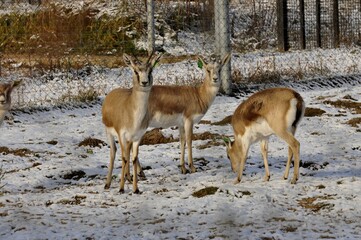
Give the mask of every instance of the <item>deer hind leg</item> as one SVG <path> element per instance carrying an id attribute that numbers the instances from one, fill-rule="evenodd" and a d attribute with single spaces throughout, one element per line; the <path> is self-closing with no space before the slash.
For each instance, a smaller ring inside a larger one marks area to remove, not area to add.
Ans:
<path id="1" fill-rule="evenodd" d="M 138 177 L 142 180 L 146 180 L 146 177 L 144 172 L 141 166 L 139 159 L 139 158 L 137 155 L 136 161 L 137 167 L 137 171 Z M 130 173 L 130 165 L 129 163 L 127 170 L 125 174 L 125 176 L 129 183 L 132 183 L 132 177 Z M 134 142 L 132 147 L 133 148 L 134 146 Z"/>
<path id="2" fill-rule="evenodd" d="M 138 158 L 139 148 L 139 142 L 134 142 L 133 145 L 132 154 L 133 172 L 133 192 L 137 194 L 141 193 L 140 192 L 138 188 L 137 181 L 138 181 L 137 176 L 138 178 L 138 173 L 137 169 L 139 162 Z"/>
<path id="3" fill-rule="evenodd" d="M 292 153 L 289 152 L 289 162 L 291 161 L 290 159 L 292 159 L 292 154 L 294 157 L 294 175 L 291 181 L 291 184 L 295 184 L 297 181 L 299 177 L 299 167 L 300 157 L 299 159 L 300 151 L 300 144 L 294 137 L 292 133 L 285 130 L 284 131 L 278 132 L 276 132 L 277 137 L 278 136 L 286 142 L 291 150 Z M 285 176 L 287 172 L 287 176 L 288 175 L 290 164 L 289 165 L 287 161 Z"/>
<path id="4" fill-rule="evenodd" d="M 264 181 L 269 181 L 270 177 L 269 167 L 268 162 L 268 139 L 261 140 L 261 144 L 260 142 L 261 148 L 261 153 L 264 161 L 264 165 L 266 174 L 264 178 Z"/>
<path id="5" fill-rule="evenodd" d="M 192 153 L 192 145 L 193 127 L 193 122 L 188 120 L 186 120 L 185 125 L 185 134 L 186 142 L 188 153 L 188 165 L 190 169 L 191 173 L 193 173 L 197 171 L 195 167 L 194 168 Z"/>
<path id="6" fill-rule="evenodd" d="M 290 167 L 293 156 L 293 152 L 290 146 L 288 149 L 288 159 L 286 165 L 285 173 L 284 174 L 283 179 L 288 179 Z M 292 130 L 291 130 L 293 137 L 295 134 L 296 128 L 292 128 Z"/>
<path id="7" fill-rule="evenodd" d="M 124 141 L 120 140 L 120 143 L 122 151 L 122 166 L 120 180 L 120 187 L 119 192 L 122 193 L 124 192 L 125 179 L 125 175 L 127 171 L 129 172 L 130 151 L 132 146 L 131 142 Z"/>
<path id="8" fill-rule="evenodd" d="M 110 160 L 108 168 L 108 172 L 105 186 L 104 187 L 105 189 L 109 189 L 111 184 L 113 168 L 114 168 L 114 162 L 116 154 L 116 150 L 117 150 L 114 137 L 109 133 L 107 133 L 108 142 L 110 146 Z"/>
<path id="9" fill-rule="evenodd" d="M 181 171 L 182 174 L 186 174 L 187 173 L 187 169 L 185 167 L 184 158 L 185 152 L 185 143 L 186 145 L 185 136 L 185 131 L 183 126 L 179 126 L 180 143 L 181 153 L 180 163 Z"/>

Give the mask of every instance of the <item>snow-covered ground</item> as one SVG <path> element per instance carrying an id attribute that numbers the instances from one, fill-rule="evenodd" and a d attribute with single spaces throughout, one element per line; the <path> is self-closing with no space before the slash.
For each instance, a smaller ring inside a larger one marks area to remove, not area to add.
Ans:
<path id="1" fill-rule="evenodd" d="M 108 146 L 98 147 L 77 146 L 80 142 L 89 137 L 105 141 L 101 117 L 101 104 L 81 108 L 55 109 L 49 111 L 28 113 L 14 112 L 13 119 L 4 123 L 0 135 L 0 149 L 3 153 L 0 157 L 0 166 L 7 172 L 1 181 L 0 210 L 0 239 L 321 239 L 361 239 L 361 126 L 345 124 L 351 119 L 360 118 L 360 110 L 336 107 L 328 103 L 335 101 L 361 103 L 361 87 L 359 79 L 357 84 L 329 88 L 313 87 L 313 89 L 297 87 L 309 107 L 325 110 L 324 115 L 304 118 L 296 135 L 301 144 L 301 175 L 297 185 L 291 185 L 289 180 L 281 180 L 286 162 L 287 146 L 275 137 L 271 139 L 269 150 L 271 178 L 269 182 L 263 182 L 264 169 L 258 144 L 252 146 L 244 175 L 240 184 L 232 184 L 236 176 L 232 171 L 223 146 L 219 138 L 194 141 L 193 152 L 198 173 L 182 175 L 179 168 L 179 142 L 154 145 L 141 145 L 140 150 L 140 161 L 146 168 L 147 180 L 139 181 L 140 195 L 132 194 L 132 185 L 127 183 L 124 195 L 118 193 L 120 162 L 116 162 L 115 175 L 110 190 L 103 190 L 109 158 Z M 210 132 L 214 134 L 232 136 L 231 125 L 219 126 L 209 124 L 221 120 L 230 115 L 245 97 L 234 97 L 218 96 L 204 118 L 205 122 L 195 126 L 195 133 Z M 191 195 L 199 190 L 215 186 L 216 192 L 199 198 Z M 178 130 L 165 128 L 164 135 L 178 137 Z"/>

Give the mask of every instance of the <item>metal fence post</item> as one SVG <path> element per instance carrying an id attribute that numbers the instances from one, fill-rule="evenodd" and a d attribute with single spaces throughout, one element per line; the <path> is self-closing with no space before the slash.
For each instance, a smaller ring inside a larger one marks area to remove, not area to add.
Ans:
<path id="1" fill-rule="evenodd" d="M 278 47 L 279 51 L 288 51 L 289 47 L 288 30 L 287 1 L 288 0 L 277 0 L 277 29 Z"/>
<path id="2" fill-rule="evenodd" d="M 322 44 L 321 39 L 321 2 L 320 0 L 316 0 L 316 32 L 316 46 L 320 48 L 321 48 Z"/>
<path id="3" fill-rule="evenodd" d="M 333 41 L 333 46 L 334 48 L 338 48 L 340 44 L 340 37 L 339 20 L 339 1 L 337 0 L 333 0 L 333 34 L 334 32 Z"/>
<path id="4" fill-rule="evenodd" d="M 229 21 L 229 0 L 217 0 L 214 5 L 215 7 L 214 13 L 215 15 L 215 24 L 216 46 L 216 54 L 220 56 L 221 58 L 230 52 L 230 31 L 229 26 L 230 28 Z M 232 91 L 231 86 L 231 60 L 225 66 L 224 64 L 223 68 L 221 72 L 222 87 L 222 91 L 227 94 L 231 94 Z"/>
<path id="5" fill-rule="evenodd" d="M 147 34 L 148 32 L 147 47 L 148 55 L 150 55 L 155 49 L 155 32 L 154 27 L 155 29 L 154 16 L 154 0 L 147 0 Z"/>
<path id="6" fill-rule="evenodd" d="M 300 45 L 301 49 L 306 49 L 306 41 L 305 24 L 305 5 L 304 0 L 299 0 L 300 12 Z"/>

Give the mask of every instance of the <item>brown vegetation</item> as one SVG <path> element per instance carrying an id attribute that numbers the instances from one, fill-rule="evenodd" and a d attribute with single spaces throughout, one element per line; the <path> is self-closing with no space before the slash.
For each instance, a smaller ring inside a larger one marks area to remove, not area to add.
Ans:
<path id="1" fill-rule="evenodd" d="M 305 109 L 305 113 L 304 116 L 307 117 L 314 117 L 323 115 L 325 112 L 324 110 L 316 108 L 312 108 L 308 107 Z"/>

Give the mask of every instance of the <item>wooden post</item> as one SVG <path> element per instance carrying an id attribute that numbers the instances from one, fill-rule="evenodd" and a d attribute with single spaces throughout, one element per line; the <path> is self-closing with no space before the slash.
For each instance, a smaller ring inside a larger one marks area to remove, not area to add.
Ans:
<path id="1" fill-rule="evenodd" d="M 278 47 L 279 51 L 288 51 L 289 47 L 288 30 L 288 25 L 287 6 L 287 0 L 277 0 L 277 31 L 278 43 Z"/>
<path id="2" fill-rule="evenodd" d="M 320 0 L 316 0 L 316 47 L 322 48 L 321 47 L 321 2 Z"/>
<path id="3" fill-rule="evenodd" d="M 339 4 L 338 0 L 333 0 L 333 35 L 333 46 L 334 48 L 338 48 L 340 45 L 340 37 L 339 20 Z"/>
<path id="4" fill-rule="evenodd" d="M 300 45 L 301 49 L 305 49 L 306 47 L 306 42 L 305 25 L 305 9 L 304 0 L 299 0 L 300 10 Z"/>

